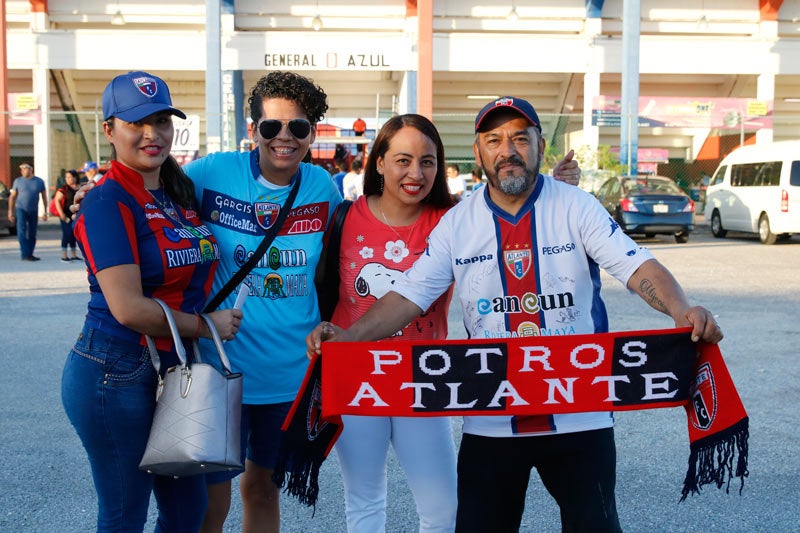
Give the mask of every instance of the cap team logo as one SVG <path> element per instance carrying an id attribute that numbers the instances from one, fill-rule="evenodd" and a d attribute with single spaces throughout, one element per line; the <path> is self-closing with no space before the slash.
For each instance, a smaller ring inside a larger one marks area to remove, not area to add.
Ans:
<path id="1" fill-rule="evenodd" d="M 156 81 L 152 78 L 148 77 L 141 77 L 137 78 L 134 78 L 133 81 L 135 85 L 142 94 L 148 97 L 154 97 L 157 92 L 157 85 Z"/>
<path id="2" fill-rule="evenodd" d="M 530 249 L 525 249 L 521 250 L 510 250 L 504 251 L 504 263 L 511 274 L 518 279 L 522 279 L 526 275 L 530 268 L 532 260 L 532 254 Z"/>
<path id="3" fill-rule="evenodd" d="M 511 98 L 505 97 L 500 99 L 495 102 L 495 106 L 511 106 L 515 103 L 514 102 L 513 98 Z"/>
<path id="4" fill-rule="evenodd" d="M 695 382 L 691 394 L 691 398 L 693 409 L 692 414 L 689 418 L 692 425 L 699 430 L 708 430 L 713 423 L 717 412 L 717 396 L 715 383 L 713 374 L 710 363 L 704 363 L 698 367 L 695 378 Z"/>
<path id="5" fill-rule="evenodd" d="M 276 222 L 280 208 L 279 204 L 271 202 L 255 202 L 254 205 L 256 218 L 259 225 L 265 230 L 270 228 Z"/>

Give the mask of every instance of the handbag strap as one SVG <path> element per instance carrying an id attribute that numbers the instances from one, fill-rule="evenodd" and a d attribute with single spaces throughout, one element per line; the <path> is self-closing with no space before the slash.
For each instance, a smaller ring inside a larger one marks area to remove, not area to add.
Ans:
<path id="1" fill-rule="evenodd" d="M 171 311 L 165 302 L 157 298 L 151 298 L 160 305 L 165 314 L 168 323 L 175 347 L 176 353 L 182 367 L 185 367 L 187 362 L 185 350 L 179 334 L 178 329 Z M 153 339 L 150 335 L 145 335 L 146 342 L 149 350 L 152 364 L 160 378 L 161 372 L 161 361 Z"/>
<path id="2" fill-rule="evenodd" d="M 166 316 L 177 354 L 181 367 L 186 367 L 187 363 L 186 352 L 171 310 L 166 303 L 159 299 L 154 297 L 153 300 L 160 305 Z M 223 346 L 223 342 L 211 318 L 206 314 L 199 314 L 200 318 L 204 320 L 211 334 L 214 343 L 222 366 L 223 372 L 228 375 L 232 373 L 230 369 L 231 365 Z M 145 337 L 153 366 L 160 377 L 161 361 L 154 341 L 151 336 L 145 335 Z M 195 362 L 203 363 L 198 347 L 197 339 L 193 339 Z"/>
<path id="3" fill-rule="evenodd" d="M 329 275 L 335 276 L 338 280 L 338 271 L 340 248 L 343 226 L 347 213 L 353 202 L 350 200 L 345 199 L 336 208 L 326 248 L 326 254 L 325 275 L 327 280 Z"/>
<path id="4" fill-rule="evenodd" d="M 207 314 L 203 313 L 199 315 L 206 323 L 211 334 L 222 368 L 224 374 L 228 375 L 232 374 L 230 362 L 224 349 L 223 342 L 211 318 Z M 193 344 L 195 356 L 195 360 L 198 362 L 203 362 L 200 353 L 198 342 L 197 338 L 193 339 Z"/>
<path id="5" fill-rule="evenodd" d="M 207 313 L 214 311 L 224 300 L 241 282 L 245 277 L 255 266 L 265 253 L 277 234 L 291 210 L 301 182 L 301 175 L 298 173 L 295 183 L 286 201 L 280 210 L 277 220 L 269 229 L 261 243 L 256 250 L 240 268 L 204 308 L 202 312 Z"/>

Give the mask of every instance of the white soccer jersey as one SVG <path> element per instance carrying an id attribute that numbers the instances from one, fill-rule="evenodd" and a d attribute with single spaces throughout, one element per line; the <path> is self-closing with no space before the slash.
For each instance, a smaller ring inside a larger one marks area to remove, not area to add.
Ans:
<path id="1" fill-rule="evenodd" d="M 425 310 L 454 281 L 462 306 L 467 334 L 474 339 L 543 335 L 564 335 L 608 332 L 608 321 L 605 306 L 600 295 L 600 267 L 624 284 L 641 264 L 653 257 L 646 249 L 641 248 L 623 232 L 594 197 L 576 187 L 559 182 L 548 176 L 540 175 L 534 190 L 520 211 L 514 217 L 498 208 L 489 198 L 488 187 L 457 205 L 446 214 L 431 234 L 427 251 L 398 281 L 393 289 Z M 488 436 L 511 436 L 575 432 L 613 426 L 613 418 L 610 412 L 599 412 L 534 417 L 470 416 L 464 418 L 464 432 Z"/>

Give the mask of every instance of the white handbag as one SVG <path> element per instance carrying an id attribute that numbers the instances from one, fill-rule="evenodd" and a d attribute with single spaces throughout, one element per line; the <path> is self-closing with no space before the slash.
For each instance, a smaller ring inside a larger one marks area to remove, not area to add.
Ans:
<path id="1" fill-rule="evenodd" d="M 180 477 L 219 471 L 244 469 L 241 454 L 241 424 L 242 378 L 241 373 L 233 373 L 221 339 L 210 317 L 204 314 L 200 315 L 210 329 L 223 372 L 202 361 L 196 340 L 194 344 L 194 361 L 187 362 L 185 350 L 170 310 L 163 301 L 153 298 L 165 311 L 180 363 L 166 371 L 164 378 L 160 377 L 161 362 L 152 338 L 146 337 L 153 365 L 159 376 L 156 407 L 147 446 L 138 468 L 152 474 Z"/>

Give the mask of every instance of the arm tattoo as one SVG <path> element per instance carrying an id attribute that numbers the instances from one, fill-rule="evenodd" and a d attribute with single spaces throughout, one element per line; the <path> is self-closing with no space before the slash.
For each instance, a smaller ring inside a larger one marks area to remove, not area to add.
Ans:
<path id="1" fill-rule="evenodd" d="M 640 288 L 645 300 L 653 307 L 663 312 L 668 314 L 668 311 L 664 302 L 660 299 L 656 293 L 656 289 L 651 280 L 645 278 L 640 283 Z"/>

